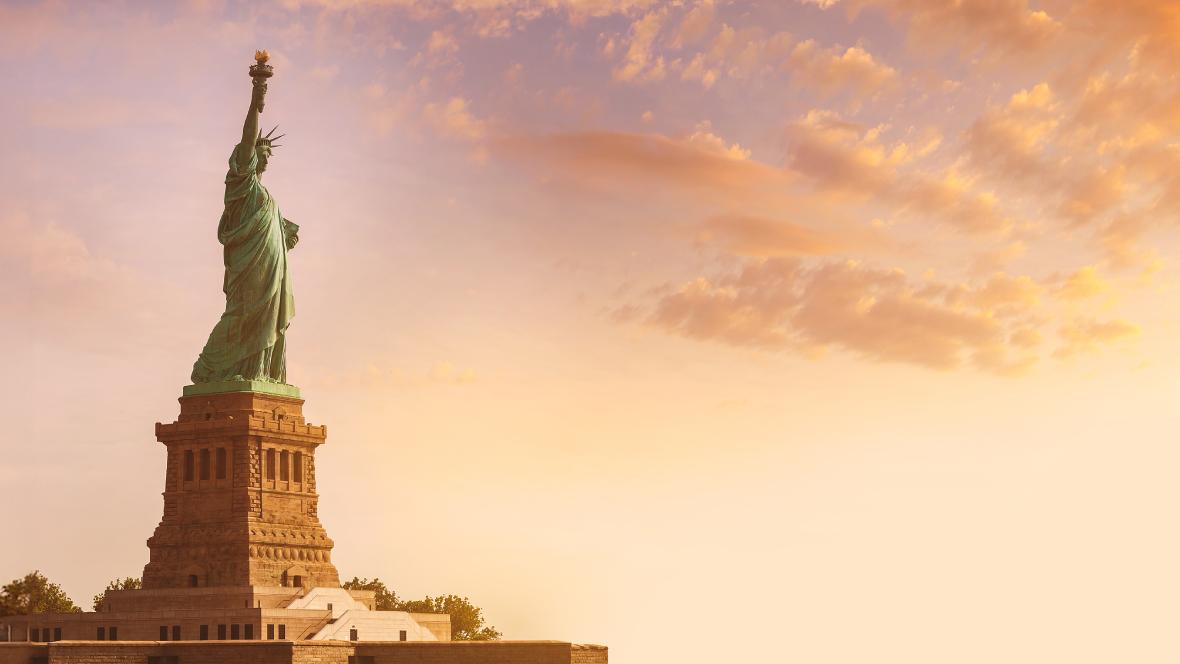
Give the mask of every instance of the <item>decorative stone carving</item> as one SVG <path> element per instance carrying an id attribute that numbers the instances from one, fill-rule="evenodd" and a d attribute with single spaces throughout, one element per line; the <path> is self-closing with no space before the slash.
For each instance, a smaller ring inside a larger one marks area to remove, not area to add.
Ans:
<path id="1" fill-rule="evenodd" d="M 150 553 L 143 577 L 145 589 L 186 587 L 190 582 L 185 570 L 191 565 L 203 565 L 210 585 L 282 586 L 283 573 L 293 560 L 308 572 L 300 577 L 304 585 L 339 587 L 339 576 L 328 555 L 333 544 L 319 522 L 314 481 L 314 453 L 327 436 L 325 427 L 306 424 L 302 414 L 302 399 L 252 391 L 181 397 L 181 413 L 176 422 L 157 425 L 157 437 L 168 449 L 163 518 L 148 542 Z M 197 480 L 180 483 L 185 450 L 215 449 L 226 447 L 230 464 L 227 480 Z M 303 460 L 303 483 L 282 482 L 265 477 L 267 449 L 286 450 L 291 464 L 297 451 Z M 288 489 L 301 487 L 297 493 Z"/>

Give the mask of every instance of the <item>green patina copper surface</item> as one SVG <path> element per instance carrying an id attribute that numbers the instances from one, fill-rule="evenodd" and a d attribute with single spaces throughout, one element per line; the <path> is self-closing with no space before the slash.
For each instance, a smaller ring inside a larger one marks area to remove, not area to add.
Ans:
<path id="1" fill-rule="evenodd" d="M 255 380 L 232 380 L 226 381 L 211 382 L 188 385 L 183 388 L 183 396 L 190 396 L 231 392 L 256 392 L 296 398 L 301 398 L 300 390 L 295 386 L 287 384 Z"/>
<path id="2" fill-rule="evenodd" d="M 191 379 L 195 385 L 226 381 L 264 381 L 270 384 L 286 382 L 285 334 L 295 313 L 286 253 L 298 242 L 298 226 L 283 218 L 276 202 L 260 181 L 274 146 L 269 134 L 264 138 L 258 130 L 258 118 L 263 108 L 269 67 L 264 75 L 251 68 L 254 88 L 241 142 L 232 151 L 225 181 L 224 211 L 218 226 L 218 239 L 223 246 L 225 310 L 213 329 L 193 368 Z"/>

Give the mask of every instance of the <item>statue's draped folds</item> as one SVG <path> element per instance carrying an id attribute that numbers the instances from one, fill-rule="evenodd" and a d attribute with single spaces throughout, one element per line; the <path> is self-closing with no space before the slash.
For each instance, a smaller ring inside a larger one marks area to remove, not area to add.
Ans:
<path id="1" fill-rule="evenodd" d="M 277 204 L 260 182 L 257 171 L 257 156 L 252 146 L 239 144 L 232 153 L 225 182 L 225 208 L 218 227 L 218 237 L 224 250 L 226 308 L 194 365 L 191 378 L 194 383 L 244 379 L 286 382 L 285 351 L 285 333 L 294 315 L 294 303 L 287 267 L 287 252 L 298 241 L 296 225 L 283 219 Z"/>

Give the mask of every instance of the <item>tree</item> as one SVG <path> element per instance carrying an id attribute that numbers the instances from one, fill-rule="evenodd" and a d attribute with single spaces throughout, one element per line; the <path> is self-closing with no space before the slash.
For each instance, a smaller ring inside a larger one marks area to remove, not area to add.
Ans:
<path id="1" fill-rule="evenodd" d="M 114 590 L 129 590 L 142 588 L 142 579 L 134 577 L 128 577 L 123 579 L 117 579 L 110 581 L 104 591 L 93 598 L 93 611 L 99 611 L 107 591 Z"/>
<path id="2" fill-rule="evenodd" d="M 503 634 L 491 626 L 486 626 L 481 609 L 473 605 L 468 598 L 455 595 L 446 595 L 432 598 L 428 596 L 421 600 L 400 600 L 396 593 L 377 578 L 370 580 L 355 577 L 342 585 L 346 589 L 375 591 L 376 595 L 375 606 L 377 610 L 402 611 L 424 613 L 445 613 L 451 616 L 451 639 L 458 641 L 499 640 Z"/>
<path id="3" fill-rule="evenodd" d="M 15 579 L 0 590 L 0 616 L 45 613 L 68 613 L 81 612 L 80 608 L 70 599 L 58 584 L 52 583 L 42 574 L 35 570 L 21 578 Z"/>
<path id="4" fill-rule="evenodd" d="M 399 611 L 400 601 L 395 591 L 389 589 L 379 578 L 369 579 L 362 579 L 355 577 L 342 585 L 344 589 L 355 590 L 367 590 L 375 592 L 375 609 L 381 611 Z"/>
<path id="5" fill-rule="evenodd" d="M 413 600 L 401 603 L 401 610 L 410 612 L 431 613 L 445 613 L 451 616 L 451 639 L 458 641 L 475 641 L 498 640 L 503 634 L 491 626 L 486 626 L 481 609 L 473 605 L 468 598 L 455 595 L 445 595 L 433 598 L 428 596 L 421 600 Z"/>

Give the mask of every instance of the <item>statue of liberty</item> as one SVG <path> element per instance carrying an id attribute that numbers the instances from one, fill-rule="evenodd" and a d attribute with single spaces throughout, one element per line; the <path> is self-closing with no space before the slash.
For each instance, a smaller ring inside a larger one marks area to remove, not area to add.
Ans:
<path id="1" fill-rule="evenodd" d="M 256 380 L 286 383 L 285 333 L 294 315 L 294 304 L 288 270 L 287 253 L 298 241 L 298 226 L 283 218 L 277 204 L 260 180 L 280 136 L 272 137 L 273 130 L 263 137 L 259 128 L 259 116 L 263 110 L 268 78 L 274 74 L 265 50 L 256 53 L 257 64 L 250 67 L 253 88 L 250 107 L 244 124 L 242 138 L 231 154 L 225 182 L 224 209 L 218 228 L 218 239 L 224 247 L 224 290 L 226 307 L 194 365 L 191 377 L 194 384 L 235 380 Z"/>

